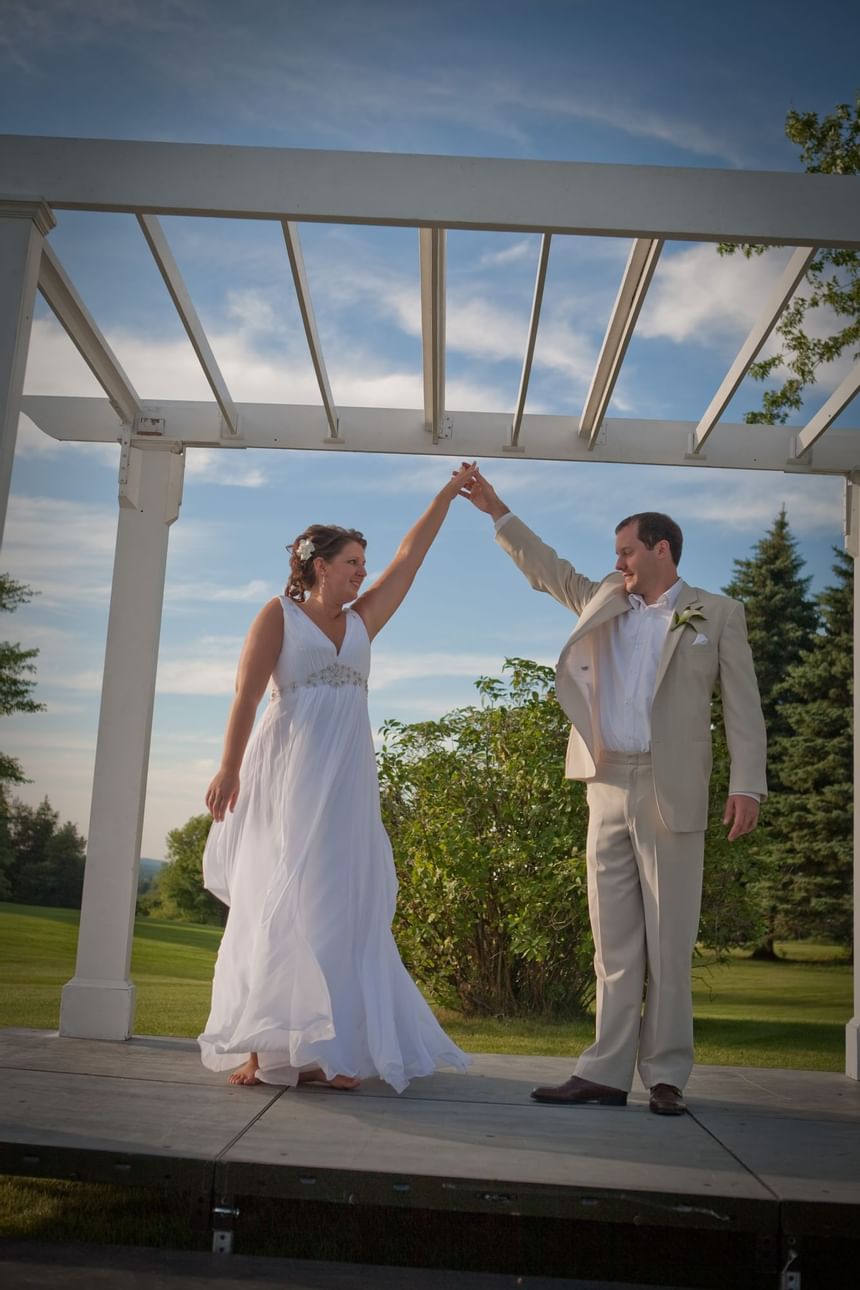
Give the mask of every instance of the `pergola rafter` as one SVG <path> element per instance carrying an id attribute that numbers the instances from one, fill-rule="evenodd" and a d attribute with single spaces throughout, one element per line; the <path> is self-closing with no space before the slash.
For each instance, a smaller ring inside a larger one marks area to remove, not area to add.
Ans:
<path id="1" fill-rule="evenodd" d="M 321 348 L 305 267 L 298 227 L 293 221 L 283 220 L 282 227 L 300 312 L 329 429 L 328 438 L 331 442 L 339 442 L 338 427 L 338 417 Z"/>
<path id="2" fill-rule="evenodd" d="M 213 394 L 226 424 L 228 434 L 238 434 L 238 419 L 235 405 L 232 399 L 190 295 L 158 218 L 150 214 L 137 213 L 138 222 Z"/>
<path id="3" fill-rule="evenodd" d="M 695 430 L 691 444 L 691 452 L 700 451 L 743 380 L 786 306 L 802 280 L 815 254 L 815 248 L 797 248 L 792 256 L 712 400 Z"/>
<path id="4" fill-rule="evenodd" d="M 664 243 L 658 239 L 637 239 L 633 244 L 605 336 L 580 421 L 579 434 L 588 440 L 589 449 L 593 449 L 620 373 L 622 364 Z"/>
<path id="5" fill-rule="evenodd" d="M 860 389 L 860 360 L 855 360 L 852 367 L 825 403 L 811 419 L 797 437 L 794 449 L 794 459 L 799 460 L 805 456 L 831 426 L 835 420 L 856 395 Z"/>
<path id="6" fill-rule="evenodd" d="M 547 272 L 552 234 L 544 233 L 541 240 L 531 312 L 516 406 L 511 427 L 510 450 L 519 450 L 519 438 L 524 414 L 535 350 Z"/>
<path id="7" fill-rule="evenodd" d="M 123 423 L 132 424 L 143 411 L 142 401 L 67 275 L 53 249 L 45 242 L 41 256 L 38 279 L 39 290 L 107 396 L 114 410 Z"/>
<path id="8" fill-rule="evenodd" d="M 134 991 L 128 973 L 168 532 L 179 511 L 185 452 L 196 447 L 318 449 L 495 457 L 511 451 L 532 458 L 774 470 L 802 474 L 840 474 L 846 479 L 846 548 L 860 560 L 860 431 L 832 425 L 860 388 L 859 361 L 802 431 L 783 426 L 730 425 L 719 419 L 803 277 L 817 247 L 860 248 L 860 177 L 705 170 L 0 136 L 0 525 L 5 509 L 19 410 L 56 439 L 121 443 L 119 520 L 76 977 L 63 990 L 62 1034 L 121 1039 L 131 1032 Z M 797 248 L 721 384 L 698 422 L 606 418 L 630 339 L 665 240 L 778 244 Z M 233 402 L 159 222 L 159 216 L 235 217 L 280 222 L 321 399 L 318 407 Z M 425 406 L 413 410 L 336 406 L 326 371 L 298 234 L 301 222 L 418 227 Z M 53 224 L 52 208 L 135 214 L 216 400 L 142 402 L 45 239 Z M 448 228 L 542 235 L 517 403 L 509 413 L 465 412 L 445 408 L 445 239 Z M 553 235 L 629 238 L 633 243 L 582 415 L 539 416 L 525 411 Z M 22 396 L 24 364 L 37 285 L 103 388 L 108 400 Z M 855 1017 L 847 1027 L 847 1072 L 860 1079 L 860 958 L 855 955 Z M 854 686 L 856 793 L 860 797 L 860 682 Z M 855 887 L 860 891 L 860 831 L 855 823 Z M 860 578 L 855 574 L 855 634 L 860 630 Z"/>
<path id="9" fill-rule="evenodd" d="M 443 420 L 445 412 L 445 306 L 446 284 L 446 243 L 445 230 L 438 228 L 422 228 L 419 232 L 424 405 L 424 422 L 435 446 L 443 435 Z"/>

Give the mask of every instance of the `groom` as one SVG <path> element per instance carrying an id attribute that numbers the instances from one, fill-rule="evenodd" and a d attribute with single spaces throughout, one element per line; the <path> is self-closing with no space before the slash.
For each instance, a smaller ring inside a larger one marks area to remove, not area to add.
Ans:
<path id="1" fill-rule="evenodd" d="M 572 723 L 566 761 L 566 777 L 587 781 L 589 820 L 587 843 L 588 901 L 595 944 L 596 1040 L 578 1060 L 574 1074 L 560 1086 L 536 1088 L 530 1096 L 543 1103 L 624 1106 L 637 1063 L 654 1114 L 681 1115 L 686 1109 L 682 1093 L 694 1061 L 690 973 L 699 920 L 711 757 L 711 697 L 719 681 L 732 771 L 724 818 L 730 842 L 756 828 L 760 799 L 766 794 L 766 734 L 741 603 L 688 585 L 677 576 L 682 544 L 681 529 L 666 515 L 650 512 L 629 516 L 616 527 L 616 571 L 597 583 L 580 574 L 514 516 L 480 474 L 463 493 L 495 522 L 497 539 L 536 590 L 547 592 L 580 617 L 558 660 L 556 694 Z"/>

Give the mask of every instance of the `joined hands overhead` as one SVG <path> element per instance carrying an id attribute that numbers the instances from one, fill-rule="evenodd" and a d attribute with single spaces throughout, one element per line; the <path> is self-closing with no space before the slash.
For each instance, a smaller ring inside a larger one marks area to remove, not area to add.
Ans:
<path id="1" fill-rule="evenodd" d="M 466 497 L 479 510 L 489 515 L 493 520 L 497 520 L 509 511 L 509 507 L 501 501 L 490 483 L 482 475 L 477 467 L 473 467 L 473 474 L 463 484 L 459 490 L 460 495 Z M 460 472 L 454 472 L 455 478 L 468 465 L 464 462 Z"/>

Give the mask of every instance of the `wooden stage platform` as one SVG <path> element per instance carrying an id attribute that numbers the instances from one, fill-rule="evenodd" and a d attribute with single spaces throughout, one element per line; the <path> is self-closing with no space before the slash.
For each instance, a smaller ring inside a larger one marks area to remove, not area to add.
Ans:
<path id="1" fill-rule="evenodd" d="M 217 1243 L 230 1247 L 233 1205 L 246 1210 L 253 1197 L 418 1210 L 454 1216 L 495 1216 L 501 1224 L 534 1221 L 553 1240 L 565 1232 L 571 1258 L 562 1275 L 697 1286 L 775 1286 L 792 1284 L 782 1273 L 792 1257 L 806 1287 L 839 1285 L 832 1268 L 860 1248 L 860 1085 L 838 1074 L 699 1066 L 687 1090 L 690 1114 L 676 1118 L 653 1116 L 643 1090 L 634 1091 L 626 1108 L 540 1106 L 528 1100 L 533 1084 L 559 1082 L 571 1072 L 568 1059 L 479 1054 L 467 1076 L 441 1073 L 415 1083 L 400 1097 L 375 1080 L 351 1095 L 309 1085 L 299 1090 L 231 1087 L 202 1068 L 192 1040 L 139 1037 L 122 1044 L 63 1039 L 51 1032 L 3 1029 L 0 1034 L 4 1095 L 0 1112 L 0 1173 L 168 1188 L 197 1197 L 208 1209 Z M 635 1275 L 618 1276 L 620 1249 L 634 1250 Z M 237 1248 L 242 1249 L 242 1217 L 235 1221 Z M 593 1251 L 607 1254 L 601 1271 Z"/>

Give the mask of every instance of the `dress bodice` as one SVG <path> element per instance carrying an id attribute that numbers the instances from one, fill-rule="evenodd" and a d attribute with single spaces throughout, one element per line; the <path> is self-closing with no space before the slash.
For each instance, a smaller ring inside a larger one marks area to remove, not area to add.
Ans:
<path id="1" fill-rule="evenodd" d="M 304 688 L 354 686 L 366 691 L 370 665 L 370 643 L 362 618 L 350 607 L 345 612 L 346 621 L 344 637 L 339 650 L 310 617 L 294 602 L 287 597 L 281 597 L 284 616 L 284 632 L 283 645 L 272 675 L 272 697 L 277 698 Z"/>

